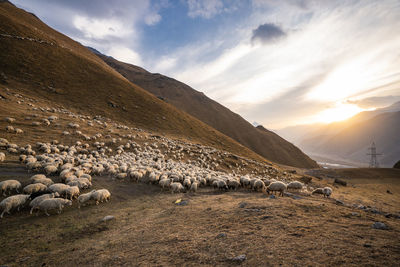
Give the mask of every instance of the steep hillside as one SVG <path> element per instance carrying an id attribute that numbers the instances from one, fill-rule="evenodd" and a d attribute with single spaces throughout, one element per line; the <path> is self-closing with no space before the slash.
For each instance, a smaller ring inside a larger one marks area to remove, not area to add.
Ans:
<path id="1" fill-rule="evenodd" d="M 153 74 L 139 67 L 118 61 L 110 57 L 103 55 L 99 55 L 107 64 L 116 70 L 129 80 L 145 89 L 159 98 L 190 114 L 195 117 L 211 126 L 261 155 L 270 160 L 281 164 L 299 167 L 317 167 L 317 164 L 306 155 L 299 149 L 279 136 L 265 129 L 261 131 L 254 127 L 240 116 L 213 100 L 183 83 L 171 78 L 158 74 Z"/>
<path id="2" fill-rule="evenodd" d="M 0 9 L 0 86 L 39 100 L 50 102 L 55 106 L 61 106 L 88 115 L 103 115 L 115 121 L 167 135 L 177 136 L 221 148 L 230 152 L 262 161 L 263 158 L 226 136 L 193 117 L 158 99 L 138 86 L 128 81 L 85 47 L 47 26 L 35 16 L 16 7 L 7 1 L 1 1 Z M 3 113 L 10 109 L 19 110 L 5 105 L 1 108 Z"/>
<path id="3" fill-rule="evenodd" d="M 312 141 L 316 139 L 314 137 L 304 141 L 305 145 L 313 152 L 325 155 L 332 155 L 339 156 L 345 159 L 354 160 L 360 162 L 368 162 L 367 149 L 373 141 L 376 143 L 378 152 L 384 153 L 378 158 L 381 165 L 389 167 L 393 166 L 400 156 L 400 112 L 388 112 L 376 116 L 371 119 L 363 120 L 359 123 L 355 123 L 336 134 L 325 138 L 320 142 Z"/>

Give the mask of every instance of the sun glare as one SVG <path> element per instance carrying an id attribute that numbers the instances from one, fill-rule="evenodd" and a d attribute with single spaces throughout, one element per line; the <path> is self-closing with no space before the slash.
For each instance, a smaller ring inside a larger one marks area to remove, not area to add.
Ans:
<path id="1" fill-rule="evenodd" d="M 332 122 L 345 120 L 355 115 L 360 112 L 364 111 L 366 110 L 361 108 L 356 105 L 350 104 L 345 104 L 341 103 L 336 106 L 332 108 L 326 109 L 319 113 L 315 116 L 315 121 L 317 122 L 326 123 L 330 123 Z"/>

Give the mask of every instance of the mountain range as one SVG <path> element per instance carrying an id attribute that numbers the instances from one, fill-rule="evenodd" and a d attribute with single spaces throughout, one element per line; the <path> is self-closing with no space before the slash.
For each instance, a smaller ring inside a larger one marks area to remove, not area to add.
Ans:
<path id="1" fill-rule="evenodd" d="M 381 166 L 392 167 L 400 158 L 400 102 L 397 102 L 387 107 L 381 108 L 371 111 L 364 111 L 348 119 L 343 121 L 326 124 L 303 125 L 288 127 L 278 131 L 279 134 L 292 141 L 307 153 L 316 157 L 325 157 L 338 161 L 345 161 L 360 166 L 364 166 L 368 165 L 370 157 L 366 154 L 373 141 L 376 144 L 378 153 L 383 155 L 378 156 L 378 160 L 381 164 Z"/>
<path id="2" fill-rule="evenodd" d="M 201 93 L 178 81 L 160 74 L 152 74 L 139 67 L 123 63 L 101 55 L 49 27 L 34 15 L 16 7 L 8 1 L 2 1 L 0 6 L 0 83 L 2 87 L 11 89 L 22 94 L 51 102 L 55 105 L 90 115 L 101 115 L 122 123 L 170 136 L 189 140 L 212 146 L 243 156 L 263 161 L 267 160 L 295 167 L 315 167 L 318 165 L 299 149 L 269 130 L 256 128 L 239 116 Z M 7 111 L 8 106 L 2 106 L 1 110 Z"/>

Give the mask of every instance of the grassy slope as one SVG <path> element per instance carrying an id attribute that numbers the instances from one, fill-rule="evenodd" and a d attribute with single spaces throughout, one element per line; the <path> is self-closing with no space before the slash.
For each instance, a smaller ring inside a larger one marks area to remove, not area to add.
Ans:
<path id="1" fill-rule="evenodd" d="M 259 160 L 264 160 L 263 158 L 207 125 L 187 114 L 158 99 L 141 88 L 131 83 L 93 54 L 85 47 L 50 28 L 34 16 L 18 8 L 7 2 L 2 2 L 0 6 L 0 34 L 6 34 L 33 38 L 43 40 L 54 44 L 41 43 L 0 36 L 0 71 L 6 75 L 7 79 L 3 86 L 15 89 L 24 94 L 50 101 L 81 113 L 96 115 L 104 115 L 114 120 L 168 135 L 183 137 L 199 142 L 217 147 L 244 156 Z M 118 107 L 109 106 L 110 101 Z"/>
<path id="2" fill-rule="evenodd" d="M 129 80 L 140 86 L 151 93 L 164 99 L 176 107 L 188 113 L 211 126 L 268 159 L 278 163 L 298 167 L 317 167 L 316 163 L 312 160 L 299 149 L 276 134 L 265 129 L 262 131 L 258 130 L 245 120 L 242 117 L 185 84 L 171 78 L 158 74 L 152 74 L 141 68 L 130 64 L 124 63 L 107 56 L 99 55 L 103 60 Z"/>

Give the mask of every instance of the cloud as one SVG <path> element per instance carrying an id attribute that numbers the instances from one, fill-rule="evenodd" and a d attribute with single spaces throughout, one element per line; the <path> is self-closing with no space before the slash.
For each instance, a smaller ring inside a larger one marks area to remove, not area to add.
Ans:
<path id="1" fill-rule="evenodd" d="M 381 96 L 371 97 L 355 100 L 347 100 L 346 103 L 353 104 L 365 109 L 376 108 L 386 107 L 389 106 L 394 103 L 400 101 L 400 95 L 395 96 L 391 95 L 386 95 L 388 96 Z"/>
<path id="2" fill-rule="evenodd" d="M 114 57 L 114 58 L 123 62 L 127 62 L 135 65 L 139 65 L 139 67 L 143 63 L 139 54 L 132 50 L 126 47 L 120 46 L 116 46 L 114 45 L 108 50 L 107 55 Z"/>
<path id="3" fill-rule="evenodd" d="M 188 9 L 188 16 L 192 18 L 200 17 L 208 19 L 222 12 L 223 10 L 224 5 L 222 1 L 220 0 L 189 0 L 187 1 Z"/>
<path id="4" fill-rule="evenodd" d="M 253 31 L 251 39 L 252 43 L 254 43 L 258 41 L 264 44 L 276 41 L 286 36 L 286 34 L 279 26 L 272 23 L 267 23 L 260 25 L 257 29 L 253 30 Z"/>

